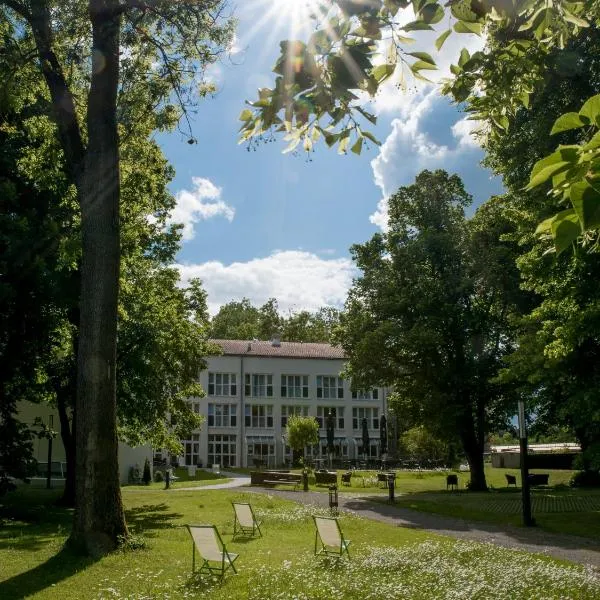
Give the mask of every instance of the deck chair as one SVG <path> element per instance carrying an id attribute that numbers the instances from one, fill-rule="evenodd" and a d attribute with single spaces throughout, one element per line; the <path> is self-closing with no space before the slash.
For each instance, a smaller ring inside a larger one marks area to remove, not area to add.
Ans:
<path id="1" fill-rule="evenodd" d="M 236 574 L 237 572 L 234 563 L 239 555 L 227 551 L 217 530 L 216 526 L 212 525 L 186 525 L 193 541 L 193 556 L 192 573 L 195 573 L 195 555 L 197 550 L 203 562 L 198 572 L 217 576 L 222 580 L 226 571 L 231 567 Z"/>
<path id="2" fill-rule="evenodd" d="M 350 557 L 348 548 L 350 544 L 350 540 L 345 540 L 337 518 L 329 517 L 321 517 L 313 516 L 316 528 L 315 537 L 315 555 L 322 554 L 341 558 L 344 552 Z"/>
<path id="3" fill-rule="evenodd" d="M 249 537 L 254 537 L 257 532 L 259 536 L 262 537 L 262 533 L 260 529 L 260 524 L 263 523 L 257 520 L 253 510 L 249 503 L 245 503 L 231 502 L 234 509 L 234 528 L 233 539 L 238 535 Z"/>

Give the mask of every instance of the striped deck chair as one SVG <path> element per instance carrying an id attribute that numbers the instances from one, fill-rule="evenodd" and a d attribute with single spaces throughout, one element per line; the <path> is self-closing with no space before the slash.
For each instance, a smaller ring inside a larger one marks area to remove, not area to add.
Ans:
<path id="1" fill-rule="evenodd" d="M 260 537 L 262 537 L 262 533 L 260 527 L 261 522 L 258 521 L 250 504 L 246 503 L 232 502 L 232 505 L 234 509 L 234 529 L 233 538 L 239 535 L 247 537 L 254 537 L 257 532 Z"/>
<path id="2" fill-rule="evenodd" d="M 315 555 L 323 554 L 340 558 L 345 552 L 350 559 L 348 548 L 350 544 L 350 540 L 345 540 L 337 518 L 329 517 L 321 517 L 313 516 L 316 528 L 315 537 Z"/>
<path id="3" fill-rule="evenodd" d="M 236 574 L 237 572 L 234 563 L 239 554 L 228 552 L 217 530 L 216 526 L 212 525 L 186 525 L 193 541 L 193 555 L 192 572 L 195 572 L 196 561 L 195 556 L 197 550 L 203 562 L 198 572 L 212 575 L 216 575 L 222 580 L 227 570 L 231 567 Z"/>

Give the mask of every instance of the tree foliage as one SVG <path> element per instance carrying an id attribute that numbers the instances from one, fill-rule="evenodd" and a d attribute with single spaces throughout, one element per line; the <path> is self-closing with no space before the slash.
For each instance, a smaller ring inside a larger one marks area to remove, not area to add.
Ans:
<path id="1" fill-rule="evenodd" d="M 362 387 L 393 385 L 395 392 L 390 401 L 397 413 L 410 415 L 411 423 L 426 424 L 434 435 L 448 441 L 458 436 L 470 464 L 473 489 L 486 489 L 483 467 L 483 446 L 487 432 L 505 421 L 512 399 L 509 388 L 492 382 L 513 342 L 508 316 L 521 300 L 511 247 L 498 242 L 498 230 L 506 226 L 493 204 L 483 209 L 468 223 L 463 210 L 472 201 L 459 178 L 440 171 L 422 171 L 413 185 L 400 188 L 389 200 L 389 232 L 375 236 L 365 244 L 353 246 L 352 255 L 362 273 L 351 288 L 336 336 L 349 358 L 347 374 Z"/>
<path id="2" fill-rule="evenodd" d="M 306 446 L 310 446 L 318 444 L 319 440 L 319 427 L 318 423 L 314 417 L 306 417 L 299 415 L 293 415 L 288 418 L 286 428 L 287 444 L 295 451 L 299 452 L 303 451 Z"/>

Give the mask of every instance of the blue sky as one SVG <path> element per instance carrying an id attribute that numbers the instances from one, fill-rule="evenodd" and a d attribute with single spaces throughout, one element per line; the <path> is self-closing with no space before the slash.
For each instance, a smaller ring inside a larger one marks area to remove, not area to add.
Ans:
<path id="1" fill-rule="evenodd" d="M 501 184 L 478 164 L 484 155 L 469 132 L 471 128 L 461 112 L 431 86 L 420 85 L 404 94 L 391 84 L 378 95 L 372 107 L 380 119 L 373 131 L 383 146 L 364 149 L 361 156 L 342 156 L 322 144 L 312 153 L 282 154 L 285 144 L 280 140 L 250 150 L 237 143 L 238 117 L 246 99 L 254 99 L 257 88 L 270 85 L 279 40 L 290 37 L 290 28 L 299 23 L 292 18 L 292 7 L 303 0 L 245 0 L 234 7 L 239 23 L 233 55 L 213 67 L 209 74 L 220 89 L 214 98 L 202 101 L 192 127 L 199 144 L 191 145 L 178 133 L 159 136 L 159 143 L 177 172 L 171 188 L 179 202 L 172 219 L 185 224 L 185 239 L 178 260 L 183 279 L 200 276 L 208 293 L 209 308 L 213 314 L 224 303 L 246 297 L 258 305 L 275 296 L 282 311 L 313 310 L 325 305 L 342 306 L 354 273 L 348 247 L 365 241 L 386 225 L 386 197 L 402 185 L 410 184 L 422 169 L 444 168 L 461 176 L 476 205 L 501 191 Z M 482 42 L 474 36 L 450 37 L 438 59 L 442 76 L 462 46 L 477 48 Z M 427 33 L 411 50 L 431 50 L 436 35 Z M 399 17 L 411 21 L 410 13 Z"/>

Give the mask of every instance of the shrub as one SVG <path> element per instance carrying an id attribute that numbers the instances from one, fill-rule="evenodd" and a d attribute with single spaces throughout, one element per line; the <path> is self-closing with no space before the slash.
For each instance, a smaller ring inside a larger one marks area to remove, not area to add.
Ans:
<path id="1" fill-rule="evenodd" d="M 580 471 L 574 474 L 570 482 L 571 487 L 600 487 L 600 472 L 591 470 L 584 471 Z"/>
<path id="2" fill-rule="evenodd" d="M 154 473 L 154 481 L 158 483 L 160 483 L 164 481 L 164 475 L 162 471 L 158 470 L 157 469 Z"/>
<path id="3" fill-rule="evenodd" d="M 149 485 L 152 479 L 151 475 L 150 464 L 148 458 L 146 458 L 145 461 L 143 471 L 142 480 L 145 485 Z"/>

